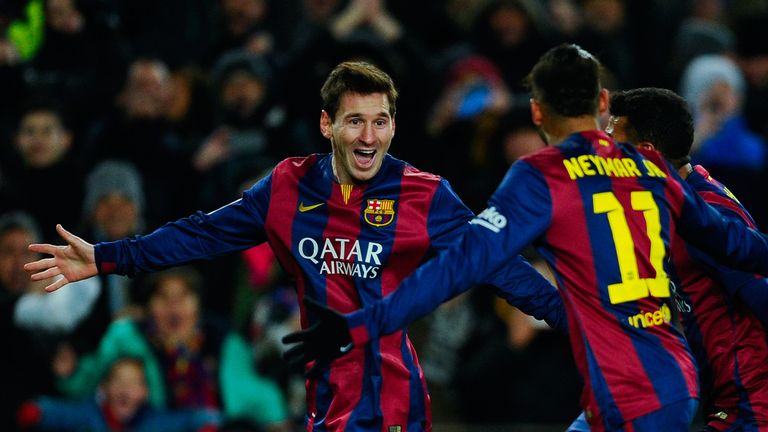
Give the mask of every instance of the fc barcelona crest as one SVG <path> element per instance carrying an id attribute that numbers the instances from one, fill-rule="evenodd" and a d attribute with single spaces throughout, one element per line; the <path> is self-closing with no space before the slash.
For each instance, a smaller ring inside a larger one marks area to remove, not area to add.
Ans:
<path id="1" fill-rule="evenodd" d="M 364 218 L 367 223 L 373 226 L 382 227 L 390 224 L 394 218 L 395 213 L 394 208 L 395 200 L 379 199 L 367 199 L 367 206 L 364 212 Z"/>

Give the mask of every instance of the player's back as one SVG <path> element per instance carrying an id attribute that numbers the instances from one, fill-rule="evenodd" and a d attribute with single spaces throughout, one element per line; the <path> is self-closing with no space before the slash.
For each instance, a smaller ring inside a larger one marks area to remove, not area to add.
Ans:
<path id="1" fill-rule="evenodd" d="M 674 221 L 679 215 L 683 200 L 680 187 L 656 153 L 644 155 L 631 146 L 617 145 L 603 132 L 592 131 L 573 135 L 562 143 L 523 159 L 540 173 L 549 195 L 550 225 L 536 243 L 553 268 L 567 308 L 569 329 L 576 362 L 585 381 L 583 405 L 588 416 L 596 416 L 612 427 L 654 411 L 665 405 L 698 396 L 695 367 L 683 337 L 672 324 L 668 259 L 670 240 L 675 230 Z"/>

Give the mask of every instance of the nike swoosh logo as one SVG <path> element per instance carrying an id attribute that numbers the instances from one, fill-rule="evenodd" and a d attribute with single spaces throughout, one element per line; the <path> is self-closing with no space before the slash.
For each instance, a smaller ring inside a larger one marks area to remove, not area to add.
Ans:
<path id="1" fill-rule="evenodd" d="M 320 203 L 312 205 L 306 206 L 305 206 L 303 202 L 301 202 L 298 208 L 299 212 L 306 212 L 312 210 L 321 206 L 325 204 L 324 203 Z"/>

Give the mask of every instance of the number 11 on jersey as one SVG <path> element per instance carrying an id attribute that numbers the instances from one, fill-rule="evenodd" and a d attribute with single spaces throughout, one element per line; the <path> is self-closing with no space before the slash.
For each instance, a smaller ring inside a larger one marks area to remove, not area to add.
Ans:
<path id="1" fill-rule="evenodd" d="M 646 234 L 650 242 L 650 249 L 648 259 L 656 273 L 655 278 L 641 278 L 639 275 L 635 244 L 630 231 L 624 209 L 613 192 L 602 192 L 593 195 L 593 210 L 596 215 L 606 213 L 615 246 L 621 278 L 620 282 L 608 285 L 609 300 L 614 304 L 637 300 L 648 296 L 659 297 L 670 297 L 669 280 L 664 270 L 665 247 L 661 235 L 661 228 L 659 210 L 650 191 L 634 191 L 630 194 L 632 210 L 643 213 L 647 229 Z"/>

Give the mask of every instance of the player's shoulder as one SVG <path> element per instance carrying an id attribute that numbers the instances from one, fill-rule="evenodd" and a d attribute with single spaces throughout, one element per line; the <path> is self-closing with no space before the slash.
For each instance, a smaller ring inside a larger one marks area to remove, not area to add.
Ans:
<path id="1" fill-rule="evenodd" d="M 635 147 L 625 143 L 625 152 L 633 151 L 638 153 L 647 159 L 655 163 L 662 169 L 668 169 L 667 164 L 662 154 L 658 150 L 639 147 Z"/>
<path id="2" fill-rule="evenodd" d="M 523 168 L 532 167 L 539 170 L 543 170 L 550 166 L 560 166 L 564 157 L 562 150 L 556 146 L 548 146 L 520 158 L 512 165 L 518 170 Z"/>
<path id="3" fill-rule="evenodd" d="M 536 151 L 532 153 L 523 156 L 518 160 L 527 161 L 534 161 L 545 160 L 553 158 L 562 158 L 562 151 L 555 146 L 547 146 Z"/>
<path id="4" fill-rule="evenodd" d="M 279 170 L 283 171 L 288 170 L 299 170 L 303 167 L 314 165 L 319 159 L 326 155 L 320 154 L 311 154 L 307 156 L 303 156 L 289 157 L 284 159 L 278 163 L 275 167 L 275 171 Z"/>
<path id="5" fill-rule="evenodd" d="M 272 172 L 273 177 L 281 177 L 285 176 L 292 177 L 300 177 L 307 173 L 310 169 L 329 156 L 328 154 L 321 154 L 311 154 L 307 156 L 295 157 L 290 157 L 283 160 L 276 164 Z"/>
<path id="6" fill-rule="evenodd" d="M 405 178 L 412 182 L 417 182 L 427 184 L 434 184 L 438 183 L 442 180 L 442 176 L 425 171 L 423 171 L 407 162 L 390 155 L 386 155 L 384 163 L 388 170 L 394 173 L 399 172 Z"/>

